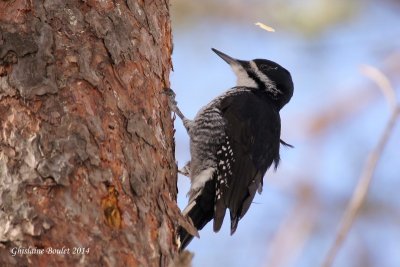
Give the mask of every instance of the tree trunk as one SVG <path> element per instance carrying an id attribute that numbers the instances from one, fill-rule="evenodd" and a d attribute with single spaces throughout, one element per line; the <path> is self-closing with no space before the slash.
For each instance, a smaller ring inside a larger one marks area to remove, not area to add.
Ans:
<path id="1" fill-rule="evenodd" d="M 172 48 L 168 1 L 157 0 L 151 1 L 131 0 L 123 1 L 31 0 L 0 0 L 0 266 L 168 266 L 176 252 L 175 227 L 182 219 L 176 204 L 176 165 L 174 159 L 173 126 L 166 96 L 161 93 L 164 87 L 168 87 Z"/>

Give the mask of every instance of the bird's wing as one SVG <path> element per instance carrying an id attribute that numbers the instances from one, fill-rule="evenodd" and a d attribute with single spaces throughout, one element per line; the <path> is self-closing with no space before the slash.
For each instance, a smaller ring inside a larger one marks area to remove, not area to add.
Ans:
<path id="1" fill-rule="evenodd" d="M 262 178 L 267 170 L 273 163 L 277 164 L 279 160 L 280 124 L 280 120 L 279 113 L 267 99 L 256 95 L 250 91 L 245 91 L 241 93 L 229 96 L 222 100 L 220 108 L 226 121 L 226 133 L 227 139 L 218 151 L 217 156 L 220 163 L 217 169 L 217 176 L 216 191 L 217 195 L 214 218 L 214 230 L 218 231 L 221 226 L 225 209 L 229 207 L 231 218 L 231 235 L 235 232 L 239 220 L 242 218 L 249 208 L 256 192 L 262 182 Z M 218 200 L 218 191 L 220 195 Z"/>

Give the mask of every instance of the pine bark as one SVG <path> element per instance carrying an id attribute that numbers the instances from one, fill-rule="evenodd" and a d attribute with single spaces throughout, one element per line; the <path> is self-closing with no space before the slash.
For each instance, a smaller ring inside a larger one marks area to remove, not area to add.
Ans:
<path id="1" fill-rule="evenodd" d="M 177 223 L 182 220 L 176 204 L 176 166 L 174 158 L 173 126 L 166 96 L 160 92 L 169 85 L 172 45 L 168 1 L 126 0 L 85 1 L 71 0 L 0 0 L 0 266 L 168 266 L 176 253 L 175 230 Z"/>

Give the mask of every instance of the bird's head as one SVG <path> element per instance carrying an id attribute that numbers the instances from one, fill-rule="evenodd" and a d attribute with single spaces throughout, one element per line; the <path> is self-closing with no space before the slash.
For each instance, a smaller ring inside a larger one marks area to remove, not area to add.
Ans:
<path id="1" fill-rule="evenodd" d="M 249 61 L 235 59 L 213 48 L 211 49 L 231 66 L 237 77 L 237 86 L 243 87 L 256 88 L 265 91 L 278 105 L 279 109 L 289 102 L 293 94 L 294 87 L 290 73 L 284 68 L 278 64 L 272 61 L 264 59 L 256 59 Z"/>

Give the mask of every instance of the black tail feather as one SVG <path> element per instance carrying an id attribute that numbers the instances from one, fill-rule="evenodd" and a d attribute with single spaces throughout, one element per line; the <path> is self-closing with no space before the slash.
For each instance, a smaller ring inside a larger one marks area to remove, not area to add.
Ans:
<path id="1" fill-rule="evenodd" d="M 201 230 L 213 217 L 213 212 L 210 213 L 210 210 L 204 210 L 201 206 L 196 203 L 193 207 L 188 213 L 187 216 L 190 217 L 196 229 Z M 186 231 L 183 227 L 179 227 L 178 232 L 181 244 L 180 247 L 180 251 L 184 250 L 189 243 L 190 243 L 193 238 L 193 236 Z"/>
<path id="2" fill-rule="evenodd" d="M 183 227 L 179 227 L 178 232 L 179 237 L 180 241 L 180 244 L 179 251 L 183 251 L 191 241 L 192 240 L 194 236 L 193 236 L 186 231 Z"/>
<path id="3" fill-rule="evenodd" d="M 294 146 L 290 144 L 287 143 L 281 139 L 280 140 L 280 144 L 281 144 L 287 147 L 294 148 Z"/>
<path id="4" fill-rule="evenodd" d="M 194 200 L 195 203 L 192 208 L 188 211 L 183 214 L 191 219 L 196 229 L 201 230 L 207 223 L 213 219 L 214 215 L 214 210 L 215 190 L 214 179 L 212 179 L 206 183 L 200 195 Z M 178 231 L 179 237 L 181 243 L 180 247 L 180 251 L 184 250 L 189 243 L 190 243 L 193 238 L 193 236 L 186 231 L 183 227 L 179 227 Z"/>

